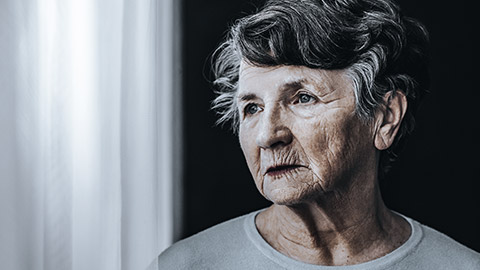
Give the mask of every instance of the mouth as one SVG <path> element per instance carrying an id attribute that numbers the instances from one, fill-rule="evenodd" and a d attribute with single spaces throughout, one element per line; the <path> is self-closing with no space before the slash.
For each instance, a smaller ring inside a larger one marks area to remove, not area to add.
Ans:
<path id="1" fill-rule="evenodd" d="M 291 172 L 303 166 L 293 164 L 291 165 L 283 165 L 273 166 L 267 169 L 266 174 L 266 175 L 273 176 L 279 176 L 289 172 Z"/>

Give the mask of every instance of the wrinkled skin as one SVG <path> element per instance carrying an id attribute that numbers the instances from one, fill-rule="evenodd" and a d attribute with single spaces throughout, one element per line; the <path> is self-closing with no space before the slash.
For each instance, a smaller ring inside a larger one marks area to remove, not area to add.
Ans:
<path id="1" fill-rule="evenodd" d="M 352 176 L 363 171 L 362 167 L 375 159 L 375 148 L 373 144 L 371 128 L 355 116 L 355 104 L 353 90 L 349 80 L 342 71 L 316 70 L 289 66 L 268 68 L 262 68 L 244 65 L 241 72 L 238 95 L 240 116 L 240 142 L 250 170 L 255 180 L 258 189 L 266 198 L 277 204 L 293 204 L 352 184 L 348 182 Z M 300 166 L 279 175 L 266 174 L 267 170 L 272 166 L 285 164 Z M 258 110 L 255 114 L 245 112 L 245 106 L 258 106 Z M 250 99 L 244 99 L 245 95 Z"/>
<path id="2" fill-rule="evenodd" d="M 406 98 L 402 93 L 385 95 L 385 105 L 380 108 L 372 121 L 366 123 L 355 116 L 355 101 L 352 83 L 344 70 L 323 70 L 294 66 L 259 67 L 241 63 L 237 101 L 240 117 L 239 140 L 249 168 L 258 189 L 263 196 L 273 202 L 272 206 L 258 215 L 255 220 L 258 231 L 273 248 L 292 258 L 312 264 L 327 265 L 349 265 L 368 261 L 383 256 L 395 249 L 408 239 L 410 228 L 406 221 L 386 208 L 381 197 L 377 179 L 379 151 L 389 147 L 393 141 L 406 109 Z"/>

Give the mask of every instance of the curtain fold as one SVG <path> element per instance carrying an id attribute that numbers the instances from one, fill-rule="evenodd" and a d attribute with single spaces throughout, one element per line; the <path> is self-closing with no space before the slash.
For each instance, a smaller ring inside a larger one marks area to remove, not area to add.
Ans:
<path id="1" fill-rule="evenodd" d="M 176 114 L 179 94 L 175 44 L 178 33 L 173 30 L 178 17 L 173 0 L 164 1 L 146 0 L 137 1 L 91 0 L 9 0 L 0 2 L 0 198 L 0 269 L 147 269 L 157 255 L 173 241 L 173 233 L 179 222 L 173 218 L 178 210 L 180 174 L 179 139 L 181 114 Z"/>

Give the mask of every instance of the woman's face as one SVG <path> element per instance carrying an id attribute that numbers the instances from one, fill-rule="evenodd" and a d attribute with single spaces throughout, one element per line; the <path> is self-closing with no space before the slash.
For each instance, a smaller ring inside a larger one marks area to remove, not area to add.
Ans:
<path id="1" fill-rule="evenodd" d="M 238 108 L 240 115 L 239 139 L 250 171 L 261 194 L 274 203 L 287 205 L 300 203 L 317 197 L 326 192 L 334 191 L 350 184 L 375 160 L 375 150 L 371 128 L 362 122 L 355 114 L 355 101 L 353 87 L 344 71 L 321 70 L 295 66 L 257 67 L 242 62 L 240 70 L 239 87 L 237 95 Z"/>

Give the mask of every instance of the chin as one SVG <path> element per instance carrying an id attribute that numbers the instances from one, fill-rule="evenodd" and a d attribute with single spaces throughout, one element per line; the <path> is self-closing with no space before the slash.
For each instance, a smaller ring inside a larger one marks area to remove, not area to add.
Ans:
<path id="1" fill-rule="evenodd" d="M 271 190 L 266 190 L 264 195 L 266 199 L 277 205 L 292 206 L 301 204 L 309 201 L 316 197 L 320 196 L 322 192 L 317 190 L 307 190 L 291 187 L 287 187 L 283 188 L 279 188 Z"/>
<path id="2" fill-rule="evenodd" d="M 259 190 L 266 199 L 278 205 L 294 205 L 301 204 L 320 196 L 323 192 L 320 182 L 316 180 L 310 171 L 303 170 L 299 171 L 296 171 L 295 174 L 287 174 L 281 177 L 272 177 L 268 176 L 263 178 L 261 182 L 261 188 Z"/>

